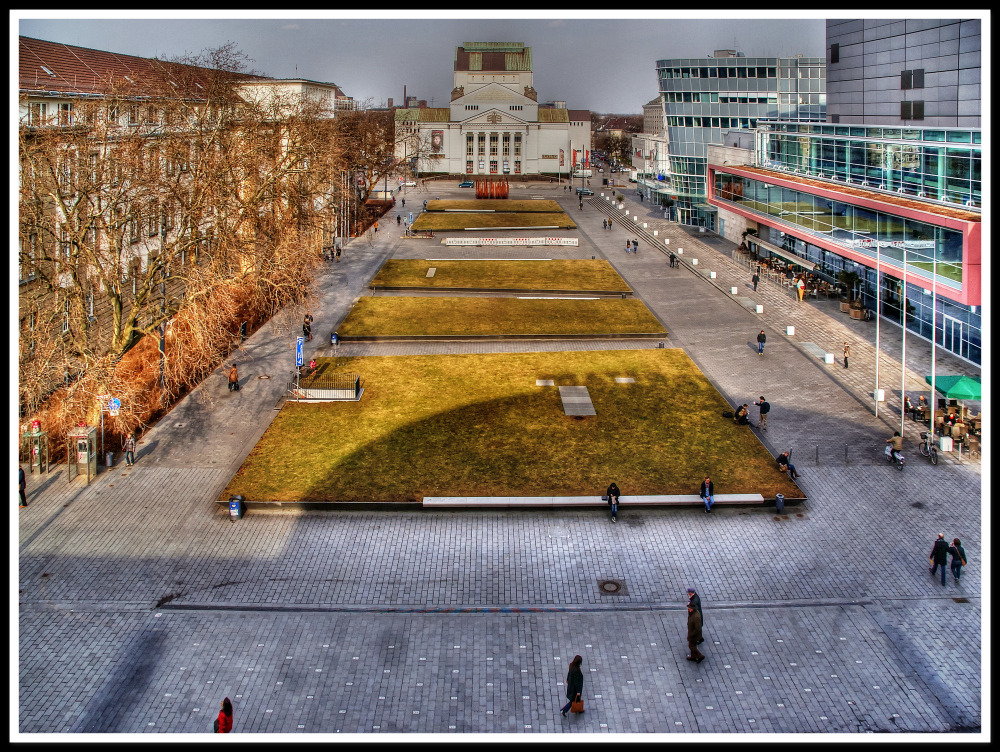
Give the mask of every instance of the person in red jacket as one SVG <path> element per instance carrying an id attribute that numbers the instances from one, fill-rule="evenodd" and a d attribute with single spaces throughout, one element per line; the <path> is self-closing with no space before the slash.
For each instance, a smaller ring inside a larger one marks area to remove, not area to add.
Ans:
<path id="1" fill-rule="evenodd" d="M 221 709 L 219 714 L 213 725 L 215 733 L 227 733 L 231 732 L 233 724 L 233 711 L 230 699 L 227 696 L 221 703 Z"/>

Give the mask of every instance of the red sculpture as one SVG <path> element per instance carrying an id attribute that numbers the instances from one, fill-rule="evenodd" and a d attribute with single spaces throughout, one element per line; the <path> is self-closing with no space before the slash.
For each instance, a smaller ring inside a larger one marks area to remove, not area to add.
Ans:
<path id="1" fill-rule="evenodd" d="M 475 182 L 475 197 L 478 199 L 507 199 L 509 196 L 509 184 L 506 178 L 499 179 L 477 178 Z"/>

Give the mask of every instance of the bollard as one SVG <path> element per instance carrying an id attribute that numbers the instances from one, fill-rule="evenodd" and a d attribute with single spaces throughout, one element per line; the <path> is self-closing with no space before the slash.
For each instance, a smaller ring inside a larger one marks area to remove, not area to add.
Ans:
<path id="1" fill-rule="evenodd" d="M 845 454 L 845 465 L 849 464 L 848 455 L 848 444 L 844 444 Z"/>
<path id="2" fill-rule="evenodd" d="M 776 509 L 777 513 L 782 514 L 784 513 L 784 494 L 778 493 L 775 498 Z"/>
<path id="3" fill-rule="evenodd" d="M 786 325 L 786 335 L 791 336 L 793 336 L 795 332 L 794 326 L 790 325 Z"/>
<path id="4" fill-rule="evenodd" d="M 109 469 L 113 467 L 113 452 L 106 452 L 105 458 L 106 460 L 106 467 Z"/>
<path id="5" fill-rule="evenodd" d="M 819 447 L 817 444 L 816 449 L 816 458 L 815 463 L 818 467 L 819 463 Z"/>

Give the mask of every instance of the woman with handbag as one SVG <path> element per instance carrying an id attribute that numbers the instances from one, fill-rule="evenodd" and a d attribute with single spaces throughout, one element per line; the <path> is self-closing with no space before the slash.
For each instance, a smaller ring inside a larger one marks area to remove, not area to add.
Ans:
<path id="1" fill-rule="evenodd" d="M 567 711 L 571 710 L 575 713 L 584 713 L 582 697 L 583 679 L 582 666 L 582 656 L 576 655 L 570 664 L 566 681 L 567 688 L 566 696 L 569 701 L 561 710 L 562 716 L 566 716 Z"/>

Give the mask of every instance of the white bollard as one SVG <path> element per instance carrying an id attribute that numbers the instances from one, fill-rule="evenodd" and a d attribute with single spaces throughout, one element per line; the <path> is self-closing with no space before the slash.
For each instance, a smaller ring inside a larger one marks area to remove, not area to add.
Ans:
<path id="1" fill-rule="evenodd" d="M 791 336 L 793 336 L 795 332 L 794 326 L 788 325 L 790 326 L 786 326 L 786 335 Z"/>
<path id="2" fill-rule="evenodd" d="M 633 222 L 636 223 L 638 222 L 638 218 L 637 215 L 633 215 Z"/>
<path id="3" fill-rule="evenodd" d="M 834 355 L 831 353 L 825 353 L 824 358 L 824 362 L 827 364 L 833 364 L 834 362 Z"/>
<path id="4" fill-rule="evenodd" d="M 648 228 L 647 227 L 647 223 L 644 222 L 642 226 L 643 226 L 644 229 Z"/>
<path id="5" fill-rule="evenodd" d="M 678 247 L 677 254 L 679 255 L 683 255 L 683 249 L 679 248 Z"/>
<path id="6" fill-rule="evenodd" d="M 763 306 L 759 304 L 755 306 L 755 312 L 759 314 L 763 314 Z"/>
<path id="7" fill-rule="evenodd" d="M 733 295 L 737 295 L 738 293 L 738 288 L 734 286 L 735 287 L 731 287 L 731 294 Z"/>
<path id="8" fill-rule="evenodd" d="M 693 266 L 698 264 L 698 260 L 697 258 L 693 258 L 691 261 L 691 263 Z"/>
<path id="9" fill-rule="evenodd" d="M 669 239 L 665 239 L 664 242 L 667 245 L 669 245 L 670 241 Z"/>
<path id="10" fill-rule="evenodd" d="M 710 271 L 709 274 L 709 276 L 711 279 L 715 279 L 717 277 L 716 272 L 712 271 Z"/>
<path id="11" fill-rule="evenodd" d="M 658 236 L 658 232 L 659 231 L 655 230 L 653 232 L 654 237 L 656 237 Z"/>

